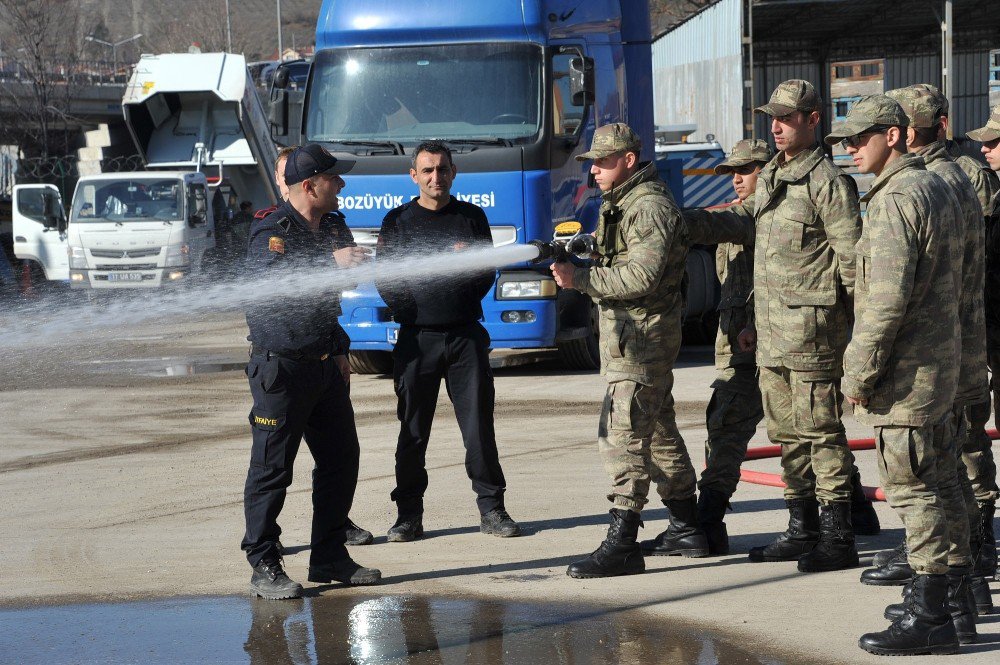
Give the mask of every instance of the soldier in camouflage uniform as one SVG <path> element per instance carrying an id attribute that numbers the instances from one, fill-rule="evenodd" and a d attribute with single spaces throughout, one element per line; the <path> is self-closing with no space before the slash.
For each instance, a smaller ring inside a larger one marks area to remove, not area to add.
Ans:
<path id="1" fill-rule="evenodd" d="M 741 350 L 736 337 L 752 322 L 753 244 L 720 243 L 716 250 L 716 269 L 722 287 L 719 307 L 719 327 L 715 344 L 715 362 L 718 373 L 712 385 L 713 391 L 706 412 L 707 440 L 705 446 L 706 466 L 699 481 L 698 520 L 707 537 L 710 554 L 720 555 L 729 554 L 728 536 L 724 520 L 729 501 L 737 487 L 748 443 L 764 416 L 753 349 Z M 732 214 L 752 218 L 754 209 L 754 192 L 759 172 L 775 154 L 766 141 L 749 139 L 737 142 L 724 162 L 715 167 L 716 175 L 731 174 L 738 199 L 724 209 Z M 684 212 L 685 220 L 690 217 L 711 223 L 709 211 L 690 210 Z"/>
<path id="2" fill-rule="evenodd" d="M 750 549 L 751 561 L 797 560 L 800 571 L 813 572 L 853 567 L 858 563 L 851 518 L 853 458 L 842 422 L 841 359 L 847 342 L 855 276 L 854 246 L 862 231 L 855 182 L 839 170 L 815 142 L 822 101 L 810 82 L 792 79 L 779 85 L 766 105 L 754 110 L 772 116 L 772 133 L 780 152 L 760 173 L 752 219 L 720 211 L 704 224 L 689 223 L 690 237 L 695 242 L 749 242 L 755 233 L 754 281 L 755 325 L 741 336 L 756 344 L 762 397 L 769 439 L 781 445 L 785 497 L 790 515 L 788 529 L 770 545 Z"/>
<path id="3" fill-rule="evenodd" d="M 883 94 L 858 99 L 843 122 L 826 139 L 828 143 L 842 142 L 860 172 L 878 176 L 866 196 L 867 208 L 864 230 L 857 247 L 858 262 L 854 332 L 844 356 L 843 390 L 859 421 L 875 427 L 880 476 L 887 500 L 902 518 L 906 532 L 910 565 L 916 574 L 903 617 L 886 630 L 861 636 L 860 647 L 880 655 L 942 654 L 958 651 L 957 631 L 947 607 L 949 561 L 949 501 L 961 500 L 956 477 L 951 420 L 960 373 L 961 343 L 959 308 L 964 230 L 959 216 L 960 206 L 950 187 L 937 175 L 926 170 L 922 157 L 906 152 L 907 117 L 898 103 Z"/>
<path id="4" fill-rule="evenodd" d="M 966 468 L 960 455 L 969 437 L 965 415 L 967 406 L 988 401 L 988 388 L 986 368 L 986 335 L 983 311 L 984 255 L 983 213 L 975 190 L 967 175 L 949 156 L 945 141 L 941 138 L 942 96 L 932 86 L 920 85 L 890 91 L 885 94 L 899 104 L 907 116 L 906 145 L 909 152 L 922 156 L 927 170 L 940 176 L 951 189 L 960 205 L 959 218 L 962 235 L 955 247 L 961 251 L 960 266 L 961 299 L 959 305 L 959 316 L 962 339 L 959 384 L 952 413 L 954 449 L 957 455 L 956 474 L 963 495 L 961 504 L 947 504 L 950 539 L 949 564 L 955 569 L 962 562 L 971 561 L 971 551 L 979 549 L 980 516 Z M 880 585 L 907 583 L 914 573 L 907 562 L 904 545 L 884 565 L 862 572 L 861 582 Z M 968 589 L 963 586 L 959 591 L 965 597 Z M 959 578 L 959 582 L 966 583 L 966 578 Z M 952 514 L 962 508 L 962 513 Z"/>
<path id="5" fill-rule="evenodd" d="M 609 384 L 600 419 L 598 447 L 611 481 L 612 521 L 606 540 L 587 558 L 570 565 L 567 572 L 571 577 L 589 578 L 642 572 L 646 566 L 636 538 L 651 479 L 670 513 L 670 530 L 677 554 L 702 557 L 708 553 L 705 538 L 696 525 L 695 472 L 675 422 L 672 368 L 681 343 L 682 285 L 688 243 L 684 223 L 670 193 L 651 162 L 639 163 L 640 140 L 626 124 L 616 123 L 596 129 L 591 150 L 576 158 L 594 161 L 591 171 L 604 195 L 596 235 L 597 266 L 577 267 L 567 261 L 551 265 L 558 286 L 577 289 L 596 300 L 600 313 L 601 366 Z"/>
<path id="6" fill-rule="evenodd" d="M 1000 427 L 1000 320 L 1000 193 L 996 193 L 986 210 L 985 252 L 986 264 L 985 312 L 987 335 L 987 360 L 993 375 L 991 383 L 993 394 L 995 425 Z M 980 445 L 974 450 L 967 449 L 964 459 L 970 473 L 982 517 L 982 529 L 983 543 L 977 567 L 980 573 L 997 575 L 997 556 L 994 526 L 994 516 L 999 492 L 996 480 L 996 469 L 988 436 L 979 436 Z M 968 133 L 969 138 L 983 143 L 981 150 L 991 168 L 990 174 L 996 179 L 996 171 L 1000 171 L 1000 106 L 995 106 L 985 126 Z M 982 613 L 993 610 L 987 587 L 985 591 L 974 581 L 977 605 Z M 969 418 L 975 422 L 988 420 L 988 408 L 980 409 Z M 979 430 L 973 430 L 975 437 Z"/>

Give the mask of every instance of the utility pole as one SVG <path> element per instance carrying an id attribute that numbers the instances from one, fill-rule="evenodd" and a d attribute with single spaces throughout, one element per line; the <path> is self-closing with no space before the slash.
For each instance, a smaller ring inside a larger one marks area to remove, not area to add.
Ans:
<path id="1" fill-rule="evenodd" d="M 277 34 L 278 54 L 277 58 L 279 62 L 283 60 L 282 33 L 281 4 L 281 0 L 276 0 L 277 16 Z"/>
<path id="2" fill-rule="evenodd" d="M 953 90 L 953 4 L 953 0 L 944 0 L 944 20 L 942 24 L 942 73 L 943 93 L 948 102 L 952 119 L 958 117 L 952 101 Z M 953 139 L 953 123 L 949 122 L 947 129 L 947 139 Z"/>
<path id="3" fill-rule="evenodd" d="M 231 20 L 230 4 L 229 0 L 225 0 L 226 22 L 227 46 L 227 52 L 232 53 L 232 43 Z"/>

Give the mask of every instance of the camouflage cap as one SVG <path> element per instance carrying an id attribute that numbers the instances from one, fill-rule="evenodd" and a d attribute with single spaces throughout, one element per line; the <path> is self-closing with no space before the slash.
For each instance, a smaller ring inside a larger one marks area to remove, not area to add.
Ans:
<path id="1" fill-rule="evenodd" d="M 757 139 L 744 139 L 735 144 L 725 160 L 720 164 L 716 166 L 714 170 L 717 175 L 730 174 L 736 168 L 755 162 L 765 163 L 771 160 L 774 154 L 772 149 L 767 142 Z"/>
<path id="2" fill-rule="evenodd" d="M 575 156 L 577 161 L 582 161 L 602 158 L 623 151 L 632 151 L 638 154 L 641 148 L 641 141 L 637 134 L 625 123 L 612 123 L 595 129 L 590 151 Z"/>
<path id="3" fill-rule="evenodd" d="M 941 109 L 941 114 L 947 116 L 949 113 L 949 102 L 947 98 L 936 86 L 926 83 L 918 83 L 910 87 L 921 89 L 927 91 L 935 100 Z"/>
<path id="4" fill-rule="evenodd" d="M 920 84 L 908 87 L 891 90 L 884 94 L 897 102 L 902 108 L 908 119 L 910 127 L 919 128 L 932 128 L 937 126 L 943 113 L 941 103 L 942 96 L 933 94 L 928 88 Z"/>
<path id="5" fill-rule="evenodd" d="M 821 110 L 823 102 L 813 85 L 807 81 L 798 79 L 790 79 L 779 84 L 772 94 L 768 103 L 754 109 L 754 113 L 761 113 L 776 117 L 784 116 L 795 111 L 813 112 Z"/>
<path id="6" fill-rule="evenodd" d="M 833 145 L 845 138 L 861 134 L 875 127 L 887 127 L 892 126 L 907 127 L 909 122 L 905 112 L 898 102 L 883 94 L 860 97 L 851 107 L 844 121 L 837 124 L 825 139 L 827 144 Z"/>
<path id="7" fill-rule="evenodd" d="M 992 108 L 990 117 L 984 127 L 967 132 L 967 136 L 971 139 L 982 142 L 986 142 L 993 141 L 1000 138 L 1000 105 Z"/>

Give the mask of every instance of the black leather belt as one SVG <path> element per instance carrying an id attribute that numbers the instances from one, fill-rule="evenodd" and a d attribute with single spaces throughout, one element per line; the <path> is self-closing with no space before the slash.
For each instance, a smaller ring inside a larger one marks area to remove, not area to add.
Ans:
<path id="1" fill-rule="evenodd" d="M 252 345 L 250 351 L 250 356 L 262 355 L 268 357 L 277 357 L 300 361 L 325 361 L 330 357 L 331 353 L 315 354 L 309 354 L 292 351 L 285 351 L 277 352 L 265 349 L 256 345 Z"/>

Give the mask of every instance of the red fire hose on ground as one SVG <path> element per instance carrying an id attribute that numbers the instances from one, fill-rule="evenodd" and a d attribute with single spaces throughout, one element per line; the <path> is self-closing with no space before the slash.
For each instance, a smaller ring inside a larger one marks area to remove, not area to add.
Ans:
<path id="1" fill-rule="evenodd" d="M 760 485 L 784 488 L 785 484 L 781 479 L 781 474 L 741 469 L 740 476 L 741 481 Z M 781 445 L 768 445 L 749 448 L 745 457 L 745 461 L 774 458 L 781 458 Z M 853 451 L 866 450 L 873 450 L 875 446 L 875 438 L 865 438 L 849 440 L 849 446 Z M 885 496 L 881 487 L 874 487 L 864 486 L 864 491 L 867 497 L 874 501 L 885 501 Z M 995 429 L 988 429 L 987 434 L 991 440 L 997 440 L 1000 436 L 1000 432 Z"/>

